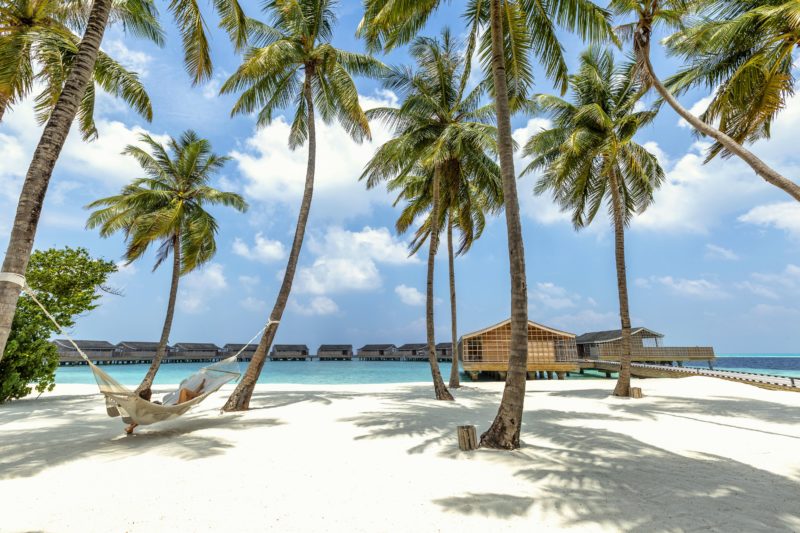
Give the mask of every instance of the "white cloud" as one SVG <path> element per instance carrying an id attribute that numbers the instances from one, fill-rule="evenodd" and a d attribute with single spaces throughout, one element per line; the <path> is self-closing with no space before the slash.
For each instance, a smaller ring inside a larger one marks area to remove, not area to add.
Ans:
<path id="1" fill-rule="evenodd" d="M 102 49 L 109 55 L 123 65 L 126 69 L 131 70 L 139 74 L 143 78 L 149 74 L 149 68 L 154 58 L 146 53 L 128 48 L 125 42 L 118 39 L 106 40 L 103 44 Z"/>
<path id="2" fill-rule="evenodd" d="M 178 296 L 178 306 L 182 311 L 192 314 L 200 313 L 208 309 L 208 299 L 227 288 L 227 281 L 224 274 L 224 266 L 218 263 L 209 263 L 200 269 L 184 276 L 181 281 L 180 292 Z"/>
<path id="3" fill-rule="evenodd" d="M 260 283 L 260 279 L 258 276 L 240 275 L 238 278 L 239 282 L 244 286 L 250 289 L 256 286 Z"/>
<path id="4" fill-rule="evenodd" d="M 365 227 L 360 231 L 351 231 L 336 226 L 328 228 L 322 237 L 311 235 L 308 248 L 316 257 L 311 266 L 303 267 L 298 270 L 296 288 L 297 292 L 320 295 L 341 292 L 371 290 L 379 288 L 383 283 L 377 264 L 381 263 L 395 265 L 412 264 L 420 262 L 416 257 L 408 257 L 406 244 L 392 236 L 387 228 L 375 228 Z"/>
<path id="5" fill-rule="evenodd" d="M 576 306 L 580 300 L 579 295 L 569 293 L 566 289 L 551 282 L 536 282 L 533 288 L 529 289 L 529 300 L 540 304 L 547 308 L 559 310 Z"/>
<path id="6" fill-rule="evenodd" d="M 564 314 L 552 317 L 547 320 L 547 324 L 565 331 L 579 333 L 587 331 L 619 328 L 619 314 L 612 312 L 601 312 L 591 309 L 584 309 L 573 313 Z M 536 321 L 536 317 L 531 319 Z"/>
<path id="7" fill-rule="evenodd" d="M 240 302 L 241 307 L 249 311 L 258 312 L 266 310 L 267 304 L 265 301 L 251 296 L 248 296 Z"/>
<path id="8" fill-rule="evenodd" d="M 779 299 L 778 294 L 770 288 L 764 285 L 747 281 L 735 283 L 736 288 L 747 291 L 755 295 L 771 299 Z"/>
<path id="9" fill-rule="evenodd" d="M 787 201 L 757 206 L 738 218 L 739 221 L 765 227 L 773 227 L 785 231 L 794 237 L 800 238 L 800 203 L 793 201 Z"/>
<path id="10" fill-rule="evenodd" d="M 253 247 L 249 246 L 240 238 L 235 238 L 232 247 L 234 253 L 249 260 L 255 260 L 264 263 L 268 263 L 280 260 L 286 257 L 286 251 L 282 242 L 275 240 L 271 240 L 263 237 L 260 232 L 255 235 Z"/>
<path id="11" fill-rule="evenodd" d="M 783 293 L 787 290 L 800 290 L 800 266 L 792 264 L 788 264 L 782 273 L 753 273 L 751 277 L 760 283 L 776 287 L 778 292 Z"/>
<path id="12" fill-rule="evenodd" d="M 695 116 L 698 116 L 705 112 L 712 100 L 716 89 L 712 94 L 702 98 L 693 104 L 689 110 L 689 112 Z M 678 126 L 682 128 L 688 129 L 692 129 L 692 127 L 684 118 L 679 118 L 678 122 Z"/>
<path id="13" fill-rule="evenodd" d="M 402 284 L 395 287 L 395 292 L 404 304 L 412 306 L 421 306 L 425 304 L 426 298 L 424 294 L 414 287 L 410 287 Z"/>
<path id="14" fill-rule="evenodd" d="M 375 121 L 371 122 L 372 140 L 359 144 L 352 140 L 340 126 L 333 124 L 327 125 L 317 120 L 317 146 L 314 202 L 313 215 L 338 221 L 370 213 L 372 204 L 390 204 L 391 198 L 380 188 L 368 192 L 364 183 L 357 180 L 377 147 L 391 138 L 391 131 L 382 123 Z M 291 118 L 276 117 L 271 125 L 259 129 L 244 142 L 244 146 L 230 153 L 246 181 L 245 190 L 249 196 L 267 203 L 280 203 L 289 205 L 293 210 L 298 208 L 304 186 L 307 162 L 307 146 L 293 151 L 287 147 Z M 372 97 L 360 96 L 364 108 L 396 104 L 398 98 L 392 93 L 384 90 Z"/>
<path id="15" fill-rule="evenodd" d="M 653 284 L 658 284 L 669 289 L 673 292 L 681 295 L 703 299 L 716 299 L 725 298 L 729 296 L 718 284 L 705 279 L 696 279 L 674 278 L 671 276 L 664 276 L 660 277 L 652 276 L 648 279 L 639 278 L 635 281 L 635 285 L 642 288 L 652 288 Z"/>
<path id="16" fill-rule="evenodd" d="M 122 275 L 133 275 L 137 273 L 138 269 L 134 263 L 127 263 L 127 261 L 117 261 L 116 264 L 117 270 L 117 274 Z"/>
<path id="17" fill-rule="evenodd" d="M 291 309 L 299 314 L 309 316 L 321 316 L 333 314 L 339 311 L 337 304 L 331 299 L 325 296 L 318 296 L 313 298 L 305 305 L 293 300 L 290 301 L 290 305 Z"/>
<path id="18" fill-rule="evenodd" d="M 728 261 L 735 261 L 739 259 L 739 257 L 736 253 L 729 249 L 716 245 L 710 243 L 706 245 L 706 252 L 705 257 L 708 259 L 716 259 Z"/>

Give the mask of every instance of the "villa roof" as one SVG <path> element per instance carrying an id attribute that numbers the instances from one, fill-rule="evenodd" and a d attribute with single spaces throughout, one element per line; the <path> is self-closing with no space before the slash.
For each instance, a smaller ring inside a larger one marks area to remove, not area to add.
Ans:
<path id="1" fill-rule="evenodd" d="M 258 344 L 247 344 L 247 345 L 240 343 L 228 343 L 224 345 L 223 349 L 227 351 L 234 351 L 243 350 L 252 351 L 257 350 Z"/>
<path id="2" fill-rule="evenodd" d="M 323 344 L 319 347 L 318 351 L 333 351 L 352 350 L 352 344 Z"/>
<path id="3" fill-rule="evenodd" d="M 288 351 L 301 351 L 303 350 L 308 351 L 307 345 L 303 344 L 277 344 L 273 346 L 273 351 L 277 352 Z"/>
<path id="4" fill-rule="evenodd" d="M 106 350 L 104 349 L 113 350 L 115 346 L 106 341 L 88 340 L 74 340 L 75 344 L 82 350 Z M 66 339 L 56 339 L 52 342 L 59 348 L 65 348 L 69 350 L 74 350 L 73 345 Z"/>
<path id="5" fill-rule="evenodd" d="M 415 350 L 424 349 L 427 347 L 427 343 L 408 343 L 404 344 L 397 349 L 401 350 Z"/>
<path id="6" fill-rule="evenodd" d="M 450 342 L 441 342 L 436 344 L 436 348 L 439 349 L 449 349 L 452 347 L 452 343 Z"/>
<path id="7" fill-rule="evenodd" d="M 368 344 L 363 346 L 358 350 L 363 351 L 369 351 L 384 350 L 397 347 L 393 344 Z"/>
<path id="8" fill-rule="evenodd" d="M 216 344 L 212 343 L 177 343 L 174 345 L 174 349 L 179 350 L 195 351 L 210 350 L 218 350 L 219 348 Z"/>
<path id="9" fill-rule="evenodd" d="M 540 324 L 533 321 L 529 320 L 527 325 L 544 330 L 557 335 L 568 337 L 575 337 L 575 334 L 563 331 Z M 511 319 L 510 318 L 480 330 L 464 334 L 461 339 L 479 335 L 497 328 L 510 324 Z"/>
<path id="10" fill-rule="evenodd" d="M 137 341 L 122 341 L 117 344 L 117 347 L 131 350 L 136 351 L 154 351 L 158 349 L 159 342 Z"/>
<path id="11" fill-rule="evenodd" d="M 615 329 L 617 330 L 612 330 L 592 332 L 588 332 L 581 335 L 576 338 L 576 344 L 593 344 L 611 342 L 621 340 L 622 336 L 622 329 Z M 645 337 L 663 337 L 664 335 L 644 327 L 635 327 L 631 329 L 631 335 L 636 335 L 640 333 L 643 333 Z"/>

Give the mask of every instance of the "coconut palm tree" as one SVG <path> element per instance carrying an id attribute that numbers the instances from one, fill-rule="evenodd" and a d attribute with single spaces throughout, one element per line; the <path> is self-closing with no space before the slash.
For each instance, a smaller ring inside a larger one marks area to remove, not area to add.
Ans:
<path id="1" fill-rule="evenodd" d="M 780 25 L 784 17 L 789 16 L 797 10 L 797 2 L 788 1 L 777 9 L 773 0 L 753 2 L 736 0 L 732 2 L 718 2 L 718 13 L 736 13 L 736 7 L 749 7 L 752 11 L 739 21 L 724 29 L 723 34 L 709 35 L 700 38 L 714 40 L 707 46 L 723 45 L 730 54 L 727 58 L 741 64 L 743 77 L 735 81 L 738 101 L 747 103 L 756 115 L 765 113 L 768 118 L 780 103 L 773 101 L 755 102 L 754 98 L 765 96 L 771 99 L 785 97 L 785 82 L 778 71 L 793 67 L 782 65 L 780 57 L 767 57 L 766 53 L 790 54 L 782 59 L 791 63 L 791 46 L 782 46 L 776 42 L 770 42 L 773 37 L 787 36 L 781 32 L 770 34 L 769 25 L 750 22 L 762 16 L 774 15 L 771 26 Z M 740 158 L 767 182 L 800 201 L 800 185 L 787 178 L 768 165 L 727 133 L 700 119 L 684 107 L 657 76 L 650 60 L 651 35 L 660 26 L 667 28 L 679 28 L 683 18 L 695 4 L 690 0 L 612 0 L 611 7 L 619 16 L 633 16 L 635 20 L 617 27 L 620 36 L 633 42 L 633 49 L 639 72 L 647 86 L 652 86 L 662 98 L 685 120 L 700 133 L 712 138 L 717 143 L 712 150 L 712 155 L 722 150 Z M 743 125 L 738 119 L 731 123 L 731 111 L 735 109 L 740 113 L 743 108 L 727 107 L 719 110 L 719 118 L 729 119 L 721 127 L 742 140 L 752 140 L 764 132 L 763 125 L 772 119 L 742 117 Z M 744 54 L 755 53 L 748 61 L 735 48 L 738 38 L 731 39 L 730 32 L 739 30 L 759 33 L 755 36 L 739 38 L 762 43 Z M 770 64 L 777 72 L 768 75 L 772 88 L 758 87 L 766 81 L 757 70 Z M 672 80 L 679 91 L 692 84 L 691 71 L 687 76 Z M 724 83 L 727 75 L 724 68 L 711 79 Z M 717 118 L 716 106 L 706 116 L 710 119 Z M 737 71 L 735 64 L 726 71 L 731 75 Z M 726 97 L 724 92 L 716 102 L 719 106 Z M 675 39 L 677 49 L 681 50 L 680 38 Z M 702 5 L 708 5 L 708 0 L 697 0 Z M 718 58 L 725 62 L 726 55 Z M 745 86 L 747 90 L 739 94 Z"/>
<path id="2" fill-rule="evenodd" d="M 172 254 L 172 275 L 166 314 L 155 358 L 136 392 L 141 393 L 149 390 L 165 354 L 172 325 L 180 277 L 193 271 L 213 258 L 216 252 L 216 237 L 218 225 L 214 217 L 204 207 L 208 205 L 224 205 L 242 212 L 247 211 L 247 203 L 239 194 L 220 191 L 209 185 L 210 179 L 221 170 L 229 158 L 213 154 L 209 141 L 188 130 L 178 139 L 171 138 L 166 147 L 147 134 L 143 134 L 140 138 L 148 150 L 134 145 L 127 146 L 124 153 L 135 158 L 147 177 L 137 179 L 123 188 L 120 194 L 97 200 L 88 205 L 86 209 L 94 209 L 88 219 L 87 228 L 99 228 L 102 238 L 119 232 L 123 233 L 127 244 L 124 258 L 129 263 L 140 259 L 153 243 L 159 242 L 154 271 Z"/>
<path id="3" fill-rule="evenodd" d="M 486 88 L 483 83 L 465 95 L 462 79 L 465 74 L 464 61 L 449 31 L 445 29 L 440 40 L 422 37 L 414 39 L 409 52 L 416 63 L 416 70 L 401 67 L 391 69 L 385 80 L 386 87 L 400 93 L 404 103 L 398 108 L 379 108 L 368 111 L 368 116 L 384 120 L 394 129 L 395 137 L 380 147 L 368 163 L 361 177 L 369 189 L 388 179 L 390 190 L 401 190 L 398 202 L 405 199 L 408 203 L 397 223 L 398 231 L 405 232 L 417 218 L 429 210 L 425 223 L 418 231 L 410 246 L 413 254 L 427 241 L 428 249 L 426 316 L 428 352 L 436 399 L 453 399 L 442 379 L 436 358 L 433 302 L 434 261 L 442 224 L 456 200 L 453 196 L 472 181 L 492 181 L 497 187 L 498 169 L 488 152 L 494 151 L 495 128 L 485 123 L 485 119 L 492 117 L 491 108 L 479 105 Z M 471 225 L 473 213 L 469 213 L 462 223 Z"/>
<path id="4" fill-rule="evenodd" d="M 608 13 L 589 0 L 567 0 L 556 2 L 543 2 L 536 0 L 469 0 L 465 14 L 470 26 L 467 48 L 468 65 L 475 49 L 479 48 L 481 61 L 495 106 L 497 126 L 497 142 L 502 181 L 506 219 L 511 281 L 511 333 L 509 367 L 501 404 L 490 428 L 480 436 L 481 446 L 493 448 L 514 449 L 520 446 L 520 433 L 527 375 L 527 291 L 523 242 L 513 159 L 513 143 L 510 120 L 512 111 L 523 107 L 533 80 L 531 55 L 538 60 L 546 73 L 562 90 L 566 90 L 567 67 L 557 35 L 557 27 L 577 31 L 584 39 L 599 40 L 612 37 Z M 373 49 L 389 49 L 412 39 L 439 5 L 441 1 L 399 2 L 391 0 L 365 0 L 365 14 L 359 27 L 359 33 Z M 478 30 L 489 27 L 480 35 Z"/>
<path id="5" fill-rule="evenodd" d="M 80 38 L 74 31 L 80 31 L 82 10 L 79 3 L 50 0 L 11 0 L 0 7 L 0 57 L 6 58 L 0 62 L 0 122 L 9 107 L 29 95 L 36 81 L 43 82 L 44 88 L 36 98 L 36 106 L 41 122 L 46 121 L 61 92 L 64 80 L 76 55 Z M 84 139 L 97 136 L 93 116 L 96 86 L 122 99 L 148 121 L 153 118 L 150 100 L 136 73 L 128 71 L 104 52 L 100 51 L 92 75 L 92 83 L 88 84 L 78 112 L 79 123 Z M 163 43 L 163 33 L 149 3 L 143 1 L 116 4 L 110 16 L 122 22 L 129 31 L 145 37 L 159 45 Z"/>
<path id="6" fill-rule="evenodd" d="M 682 56 L 687 63 L 678 73 L 667 80 L 665 86 L 677 96 L 690 88 L 702 85 L 713 91 L 708 108 L 699 118 L 706 123 L 719 123 L 719 129 L 740 144 L 769 137 L 772 122 L 786 105 L 787 98 L 793 94 L 796 81 L 794 64 L 792 57 L 800 42 L 800 3 L 790 0 L 701 0 L 695 7 L 701 16 L 690 17 L 688 25 L 668 37 L 665 42 L 671 53 Z M 717 141 L 709 152 L 711 157 L 720 152 L 727 156 L 731 154 Z"/>
<path id="7" fill-rule="evenodd" d="M 69 69 L 44 127 L 24 180 L 1 271 L 23 275 L 27 267 L 44 201 L 55 164 L 67 138 L 72 124 L 86 98 L 88 87 L 94 73 L 101 43 L 107 25 L 114 20 L 115 0 L 93 0 L 87 14 L 85 2 L 75 0 L 83 10 L 76 20 L 82 20 L 83 35 L 69 64 Z M 185 64 L 195 84 L 210 77 L 212 68 L 205 21 L 196 2 L 188 0 L 172 0 L 168 6 L 182 36 Z M 220 26 L 227 31 L 238 48 L 244 46 L 247 38 L 247 20 L 237 0 L 215 0 L 214 7 L 220 18 Z M 14 283 L 0 280 L 0 357 L 5 348 L 21 287 Z M 5 68 L 8 57 L 0 55 L 0 69 Z M 127 2 L 143 2 L 147 0 L 127 0 Z"/>
<path id="8" fill-rule="evenodd" d="M 289 147 L 294 149 L 308 142 L 308 159 L 304 190 L 293 241 L 280 289 L 259 344 L 244 375 L 224 407 L 226 411 L 246 410 L 286 306 L 290 294 L 305 231 L 313 195 L 316 159 L 316 113 L 327 123 L 337 121 L 356 142 L 371 138 L 368 120 L 361 108 L 352 75 L 378 76 L 382 70 L 382 64 L 370 56 L 340 50 L 331 45 L 336 17 L 334 12 L 335 2 L 331 0 L 269 0 L 263 8 L 272 19 L 270 24 L 253 22 L 251 27 L 254 47 L 247 51 L 242 64 L 221 88 L 223 93 L 241 92 L 231 114 L 257 113 L 257 124 L 261 126 L 270 124 L 274 111 L 294 105 L 294 116 L 289 135 Z"/>
<path id="9" fill-rule="evenodd" d="M 570 212 L 575 229 L 581 229 L 591 224 L 603 204 L 607 204 L 614 228 L 616 267 L 622 337 L 621 365 L 614 396 L 630 396 L 631 332 L 625 258 L 624 230 L 634 214 L 643 212 L 653 202 L 653 193 L 664 181 L 664 173 L 655 156 L 633 140 L 636 132 L 653 121 L 656 110 L 637 110 L 636 106 L 642 95 L 642 86 L 634 71 L 634 63 L 616 68 L 611 51 L 591 48 L 581 55 L 579 70 L 569 79 L 573 94 L 572 101 L 549 95 L 538 96 L 536 101 L 542 111 L 552 116 L 553 127 L 533 135 L 524 148 L 524 154 L 535 157 L 523 172 L 543 171 L 535 189 L 537 195 L 549 191 L 563 211 Z"/>

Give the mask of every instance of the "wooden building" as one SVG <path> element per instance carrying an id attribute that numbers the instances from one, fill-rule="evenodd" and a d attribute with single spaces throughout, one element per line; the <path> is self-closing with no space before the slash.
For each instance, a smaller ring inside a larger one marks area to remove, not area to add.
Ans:
<path id="1" fill-rule="evenodd" d="M 95 361 L 109 362 L 114 358 L 115 346 L 107 341 L 85 340 L 75 340 L 75 344 L 79 347 L 90 360 Z M 68 364 L 83 363 L 84 361 L 71 343 L 65 339 L 56 339 L 52 342 L 56 347 L 59 357 L 59 362 L 63 364 Z"/>
<path id="2" fill-rule="evenodd" d="M 169 352 L 168 360 L 175 362 L 207 361 L 219 359 L 220 353 L 220 349 L 216 344 L 210 343 L 176 343 Z"/>
<path id="3" fill-rule="evenodd" d="M 318 349 L 317 355 L 320 361 L 327 360 L 345 360 L 350 361 L 353 357 L 353 346 L 350 344 L 322 344 Z"/>
<path id="4" fill-rule="evenodd" d="M 633 362 L 656 362 L 669 363 L 694 360 L 711 361 L 715 358 L 713 347 L 666 347 L 662 345 L 664 335 L 644 327 L 636 327 L 631 329 L 631 354 Z M 622 350 L 622 334 L 621 329 L 584 333 L 576 338 L 579 357 L 586 359 L 619 361 Z"/>
<path id="5" fill-rule="evenodd" d="M 452 361 L 452 344 L 453 343 L 449 342 L 436 343 L 437 360 L 441 361 Z"/>
<path id="6" fill-rule="evenodd" d="M 511 325 L 509 319 L 495 325 L 462 336 L 458 344 L 459 357 L 465 372 L 474 380 L 483 372 L 497 372 L 503 380 L 507 371 L 510 351 Z M 566 372 L 578 370 L 577 361 L 577 350 L 574 334 L 561 331 L 529 321 L 528 326 L 528 359 L 527 368 L 530 377 L 535 372 L 557 373 L 559 378 L 563 378 Z"/>
<path id="7" fill-rule="evenodd" d="M 393 360 L 397 361 L 401 360 L 397 347 L 393 344 L 369 344 L 359 348 L 357 356 L 359 360 Z"/>
<path id="8" fill-rule="evenodd" d="M 115 356 L 122 362 L 127 363 L 151 363 L 156 355 L 159 343 L 155 342 L 127 341 L 122 341 L 116 345 L 116 352 Z M 167 354 L 172 348 L 167 346 Z"/>
<path id="9" fill-rule="evenodd" d="M 255 353 L 255 352 L 259 344 L 246 344 L 228 343 L 223 346 L 221 351 L 224 358 L 230 357 L 238 353 L 239 353 L 237 360 L 240 361 L 250 361 Z"/>
<path id="10" fill-rule="evenodd" d="M 309 350 L 306 345 L 294 344 L 278 344 L 274 345 L 269 358 L 274 361 L 283 360 L 305 360 L 309 358 Z"/>
<path id="11" fill-rule="evenodd" d="M 427 343 L 406 343 L 397 348 L 398 355 L 403 359 L 409 361 L 428 361 L 428 348 Z"/>

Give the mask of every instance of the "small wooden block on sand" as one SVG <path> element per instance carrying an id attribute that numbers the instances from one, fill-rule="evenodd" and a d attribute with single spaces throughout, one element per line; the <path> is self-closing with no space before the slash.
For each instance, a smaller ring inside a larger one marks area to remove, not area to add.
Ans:
<path id="1" fill-rule="evenodd" d="M 631 387 L 630 390 L 630 397 L 636 399 L 641 399 L 643 396 L 641 388 L 637 387 Z"/>
<path id="2" fill-rule="evenodd" d="M 469 451 L 477 449 L 478 445 L 476 427 L 473 425 L 466 425 L 464 426 L 458 426 L 457 429 L 458 441 L 460 450 L 465 451 Z"/>

